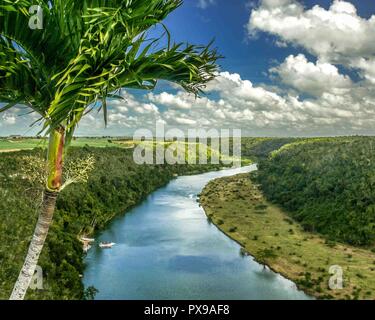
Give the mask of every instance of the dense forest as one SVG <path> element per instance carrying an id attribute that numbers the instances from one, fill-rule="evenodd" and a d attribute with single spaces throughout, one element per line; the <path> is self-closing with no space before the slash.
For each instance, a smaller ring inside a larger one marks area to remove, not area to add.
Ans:
<path id="1" fill-rule="evenodd" d="M 330 138 L 299 140 L 287 145 L 272 153 L 270 157 L 259 162 L 259 170 L 257 178 L 267 198 L 286 209 L 307 231 L 320 232 L 332 240 L 342 241 L 354 245 L 373 245 L 375 240 L 375 137 L 343 137 L 341 138 Z"/>
<path id="2" fill-rule="evenodd" d="M 27 298 L 50 299 L 77 299 L 90 298 L 92 291 L 85 291 L 81 282 L 81 276 L 84 269 L 82 245 L 79 241 L 79 235 L 92 233 L 103 228 L 115 215 L 122 214 L 138 203 L 154 190 L 164 185 L 173 178 L 175 174 L 187 174 L 218 169 L 219 166 L 206 165 L 202 166 L 188 165 L 137 165 L 133 162 L 132 149 L 111 148 L 71 147 L 65 161 L 72 162 L 79 161 L 89 155 L 95 159 L 95 167 L 91 172 L 87 183 L 74 184 L 65 189 L 59 198 L 53 224 L 39 262 L 44 274 L 44 291 L 29 290 Z M 44 153 L 42 149 L 0 154 L 0 299 L 7 299 L 21 267 L 37 218 L 37 209 L 41 201 L 41 183 L 36 174 L 30 171 L 30 163 L 36 163 L 38 158 L 42 160 Z"/>
<path id="3" fill-rule="evenodd" d="M 299 141 L 299 139 L 295 138 L 242 138 L 241 141 L 242 157 L 250 159 L 257 162 L 267 159 L 272 152 L 279 149 L 285 145 Z"/>
<path id="4" fill-rule="evenodd" d="M 375 137 L 351 137 L 347 138 L 302 139 L 242 138 L 242 156 L 257 162 L 259 168 L 256 178 L 267 198 L 285 209 L 307 230 L 324 234 L 330 239 L 357 245 L 372 245 L 375 240 L 375 156 L 374 151 Z M 84 290 L 81 279 L 84 268 L 82 246 L 78 236 L 85 234 L 90 235 L 104 228 L 116 215 L 125 213 L 128 209 L 142 201 L 149 193 L 169 182 L 177 174 L 189 174 L 218 169 L 220 166 L 204 165 L 136 165 L 133 161 L 132 150 L 115 147 L 96 148 L 86 147 L 71 147 L 65 162 L 78 162 L 89 155 L 95 159 L 95 167 L 90 173 L 88 183 L 73 184 L 63 191 L 57 203 L 57 212 L 39 263 L 43 269 L 45 289 L 41 292 L 29 290 L 27 298 L 54 299 L 82 299 L 91 297 L 92 290 Z M 35 150 L 0 154 L 0 299 L 8 298 L 21 266 L 36 222 L 42 187 L 37 175 L 30 172 L 30 163 L 43 162 L 44 151 L 40 148 Z"/>

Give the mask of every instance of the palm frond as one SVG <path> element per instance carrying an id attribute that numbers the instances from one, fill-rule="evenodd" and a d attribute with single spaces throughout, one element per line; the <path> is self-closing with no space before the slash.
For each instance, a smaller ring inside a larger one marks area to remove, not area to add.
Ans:
<path id="1" fill-rule="evenodd" d="M 172 45 L 169 31 L 165 27 L 168 45 L 163 49 L 154 49 L 163 43 L 164 38 L 148 39 L 147 32 L 150 28 L 159 23 L 182 4 L 182 0 L 83 0 L 79 1 L 67 0 L 0 0 L 1 17 L 0 22 L 0 101 L 8 103 L 3 109 L 9 108 L 16 103 L 22 103 L 30 106 L 44 118 L 46 131 L 62 125 L 66 127 L 67 135 L 71 135 L 82 117 L 96 106 L 101 106 L 106 123 L 108 113 L 106 99 L 121 88 L 135 88 L 149 90 L 154 88 L 158 80 L 166 80 L 180 84 L 184 89 L 197 95 L 202 93 L 206 83 L 214 77 L 218 68 L 216 62 L 220 57 L 211 46 L 200 46 L 176 44 Z M 43 10 L 43 30 L 31 30 L 28 26 L 29 15 L 28 6 L 39 4 Z"/>

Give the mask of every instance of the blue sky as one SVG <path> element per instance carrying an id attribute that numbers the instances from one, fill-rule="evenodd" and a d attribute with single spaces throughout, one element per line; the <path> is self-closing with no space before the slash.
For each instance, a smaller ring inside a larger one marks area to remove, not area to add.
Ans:
<path id="1" fill-rule="evenodd" d="M 275 50 L 274 46 L 269 44 L 270 39 L 265 35 L 260 35 L 258 39 L 250 40 L 248 38 L 245 26 L 248 21 L 250 13 L 250 6 L 248 1 L 234 0 L 229 1 L 223 0 L 218 0 L 213 4 L 204 9 L 197 8 L 197 1 L 191 0 L 185 2 L 182 8 L 178 10 L 166 20 L 166 24 L 170 29 L 176 41 L 188 41 L 192 43 L 200 43 L 204 44 L 213 39 L 220 52 L 225 58 L 220 61 L 223 70 L 239 73 L 245 78 L 255 82 L 268 82 L 268 77 L 264 73 L 273 60 L 281 59 L 290 53 L 294 49 L 281 49 Z"/>
<path id="2" fill-rule="evenodd" d="M 186 41 L 199 44 L 207 44 L 210 40 L 215 39 L 215 44 L 225 59 L 221 60 L 222 69 L 231 72 L 240 73 L 242 78 L 250 80 L 255 83 L 261 82 L 266 83 L 270 83 L 269 77 L 266 74 L 270 66 L 274 65 L 276 60 L 280 62 L 287 56 L 291 54 L 297 54 L 302 51 L 306 54 L 309 53 L 299 48 L 288 47 L 284 48 L 279 48 L 274 45 L 275 37 L 269 34 L 261 33 L 254 39 L 249 39 L 246 31 L 246 27 L 252 7 L 260 2 L 258 1 L 236 0 L 215 0 L 214 4 L 208 5 L 204 10 L 198 7 L 200 1 L 194 0 L 186 0 L 182 7 L 167 18 L 165 22 L 174 38 L 178 42 L 182 42 Z M 375 13 L 375 1 L 371 0 L 350 0 L 357 8 L 359 15 L 365 17 L 369 17 Z M 317 4 L 318 5 L 328 9 L 332 1 L 330 0 L 321 0 L 317 1 L 307 0 L 302 1 L 308 9 Z"/>
<path id="3" fill-rule="evenodd" d="M 179 89 L 162 82 L 153 93 L 134 91 L 125 92 L 126 102 L 115 101 L 110 104 L 110 120 L 108 128 L 104 128 L 101 115 L 91 114 L 84 119 L 76 134 L 81 135 L 130 135 L 136 128 L 153 127 L 155 121 L 163 121 L 168 126 L 184 129 L 193 128 L 217 128 L 242 129 L 244 135 L 259 136 L 312 136 L 358 134 L 375 134 L 375 94 L 373 89 L 375 84 L 375 0 L 321 0 L 317 1 L 275 0 L 244 1 L 238 0 L 185 0 L 184 4 L 164 21 L 175 42 L 187 42 L 197 44 L 206 44 L 215 38 L 215 45 L 225 58 L 220 61 L 221 71 L 216 80 L 209 84 L 206 97 L 196 100 Z M 0 135 L 15 134 L 33 134 L 36 130 L 25 130 L 25 124 L 31 122 L 31 116 L 19 116 L 22 112 L 17 110 L 0 116 Z"/>

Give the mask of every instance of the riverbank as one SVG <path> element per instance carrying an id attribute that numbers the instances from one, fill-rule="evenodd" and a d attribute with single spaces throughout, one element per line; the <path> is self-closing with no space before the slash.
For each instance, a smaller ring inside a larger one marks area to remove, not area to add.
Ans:
<path id="1" fill-rule="evenodd" d="M 72 185 L 62 192 L 57 202 L 57 208 L 50 231 L 39 261 L 44 273 L 43 284 L 45 290 L 39 291 L 29 290 L 26 299 L 34 299 L 61 300 L 91 298 L 90 290 L 85 293 L 82 278 L 85 267 L 83 250 L 78 235 L 91 235 L 103 230 L 117 216 L 122 215 L 141 202 L 151 193 L 174 179 L 176 175 L 183 175 L 194 172 L 203 172 L 219 170 L 221 166 L 175 165 L 177 166 L 165 165 L 154 166 L 146 165 L 135 165 L 132 150 L 123 148 L 98 148 L 86 147 L 80 148 L 72 147 L 67 156 L 68 162 L 91 156 L 95 158 L 95 169 L 91 172 L 88 183 Z M 7 299 L 16 280 L 29 244 L 38 215 L 38 207 L 43 187 L 36 179 L 31 179 L 22 173 L 22 169 L 33 163 L 36 159 L 45 156 L 42 149 L 9 153 L 1 153 L 0 164 L 0 299 Z"/>
<path id="2" fill-rule="evenodd" d="M 257 261 L 268 266 L 274 271 L 295 282 L 300 289 L 311 295 L 320 299 L 375 299 L 375 254 L 369 250 L 330 242 L 317 235 L 303 231 L 300 225 L 293 221 L 279 208 L 266 201 L 256 185 L 251 182 L 249 174 L 241 174 L 235 176 L 218 179 L 211 182 L 205 187 L 200 196 L 200 201 L 209 219 L 222 231 L 243 246 L 243 254 L 251 254 Z M 329 271 L 330 267 L 336 265 L 342 267 L 344 284 L 342 289 L 331 290 L 328 285 L 331 275 Z"/>
<path id="3" fill-rule="evenodd" d="M 247 300 L 310 299 L 302 292 L 297 290 L 293 283 L 273 272 L 264 269 L 262 265 L 241 255 L 241 247 L 216 228 L 213 224 L 208 223 L 204 212 L 197 202 L 197 196 L 208 182 L 216 178 L 249 172 L 256 169 L 255 165 L 188 176 L 181 176 L 156 191 L 139 205 L 134 208 L 123 217 L 116 218 L 97 236 L 97 241 L 112 241 L 117 243 L 112 250 L 105 251 L 95 248 L 89 251 L 85 259 L 86 266 L 83 281 L 86 288 L 93 286 L 99 290 L 96 299 L 113 300 L 134 299 L 147 300 L 171 300 L 175 299 L 202 300 Z"/>

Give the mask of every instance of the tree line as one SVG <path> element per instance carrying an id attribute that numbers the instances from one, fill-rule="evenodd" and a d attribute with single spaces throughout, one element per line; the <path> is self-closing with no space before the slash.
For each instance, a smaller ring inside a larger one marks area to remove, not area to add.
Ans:
<path id="1" fill-rule="evenodd" d="M 256 178 L 268 199 L 286 209 L 294 219 L 300 222 L 306 230 L 324 234 L 328 239 L 345 242 L 354 245 L 372 245 L 375 239 L 375 137 L 343 137 L 339 138 L 301 139 L 284 146 L 259 162 L 259 171 Z"/>
<path id="2" fill-rule="evenodd" d="M 55 218 L 38 264 L 42 267 L 44 279 L 44 291 L 28 290 L 27 299 L 83 299 L 87 297 L 81 279 L 84 269 L 82 245 L 79 240 L 80 235 L 91 235 L 102 229 L 118 214 L 122 214 L 140 202 L 153 191 L 169 182 L 176 175 L 195 173 L 219 169 L 219 165 L 136 165 L 133 161 L 133 150 L 113 147 L 100 148 L 84 147 L 70 147 L 65 163 L 76 163 L 89 156 L 95 159 L 95 167 L 90 173 L 87 183 L 80 183 L 71 185 L 63 191 L 57 201 Z M 34 165 L 37 157 L 41 159 L 40 163 L 44 163 L 45 152 L 40 148 L 35 150 L 1 154 L 0 163 L 0 299 L 8 299 L 24 258 L 38 215 L 38 209 L 42 199 L 43 185 L 36 175 L 23 171 L 32 156 Z"/>

